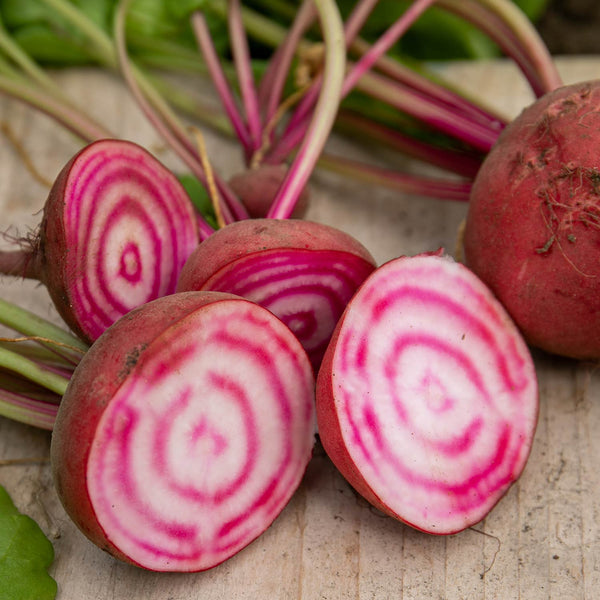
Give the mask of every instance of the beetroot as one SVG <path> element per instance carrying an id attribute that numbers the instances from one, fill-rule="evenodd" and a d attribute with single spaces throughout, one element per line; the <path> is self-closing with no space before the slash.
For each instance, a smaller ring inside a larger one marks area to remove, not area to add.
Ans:
<path id="1" fill-rule="evenodd" d="M 314 378 L 306 355 L 292 332 L 267 310 L 236 296 L 213 292 L 189 292 L 164 297 L 135 309 L 119 320 L 98 339 L 76 368 L 59 408 L 51 443 L 52 468 L 58 494 L 68 514 L 92 541 L 120 559 L 153 571 L 197 571 L 211 568 L 238 552 L 267 528 L 292 496 L 310 459 L 314 438 Z"/>
<path id="2" fill-rule="evenodd" d="M 537 420 L 538 405 L 536 377 L 531 356 L 516 327 L 485 285 L 468 268 L 445 257 L 431 254 L 392 260 L 371 274 L 351 300 L 334 333 L 317 379 L 317 418 L 321 442 L 334 463 L 355 489 L 380 510 L 422 531 L 437 534 L 456 533 L 482 520 L 522 472 L 529 454 Z"/>
<path id="3" fill-rule="evenodd" d="M 201 243 L 186 262 L 179 279 L 177 291 L 212 290 L 232 293 L 254 301 L 267 308 L 284 321 L 296 335 L 308 353 L 314 368 L 317 369 L 337 321 L 358 286 L 375 267 L 375 261 L 366 249 L 354 238 L 335 228 L 310 221 L 270 219 L 242 220 L 223 228 Z"/>
<path id="4" fill-rule="evenodd" d="M 93 341 L 112 323 L 131 309 L 156 298 L 174 292 L 179 273 L 186 259 L 199 242 L 197 219 L 188 196 L 176 177 L 146 150 L 134 143 L 121 140 L 104 139 L 86 146 L 68 162 L 57 177 L 46 202 L 39 235 L 31 250 L 0 253 L 0 272 L 38 279 L 45 284 L 58 311 L 69 326 L 84 340 Z"/>
<path id="5" fill-rule="evenodd" d="M 250 217 L 255 218 L 261 218 L 266 216 L 288 171 L 287 166 L 283 164 L 264 164 L 235 175 L 228 181 L 231 189 L 241 201 L 245 207 Z M 295 218 L 302 218 L 306 212 L 309 201 L 309 191 L 305 188 L 300 195 L 291 216 Z"/>
<path id="6" fill-rule="evenodd" d="M 600 128 L 600 81 L 593 81 L 560 88 L 546 95 L 529 107 L 507 127 L 486 159 L 474 182 L 464 234 L 464 251 L 467 264 L 488 284 L 509 312 L 529 343 L 549 352 L 580 359 L 598 359 L 600 355 L 600 167 L 598 159 L 598 132 Z"/>

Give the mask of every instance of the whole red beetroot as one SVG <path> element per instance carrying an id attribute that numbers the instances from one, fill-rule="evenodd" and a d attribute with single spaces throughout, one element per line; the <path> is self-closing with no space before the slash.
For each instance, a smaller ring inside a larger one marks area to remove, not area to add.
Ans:
<path id="1" fill-rule="evenodd" d="M 600 358 L 600 144 L 600 80 L 560 88 L 548 94 L 523 111 L 505 130 L 486 159 L 474 182 L 464 236 L 465 261 L 492 289 L 514 319 L 529 343 L 549 352 L 580 359 Z"/>

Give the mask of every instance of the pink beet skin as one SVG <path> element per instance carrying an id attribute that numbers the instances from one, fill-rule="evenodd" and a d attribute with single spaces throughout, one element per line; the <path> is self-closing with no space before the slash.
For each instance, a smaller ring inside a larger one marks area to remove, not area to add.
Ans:
<path id="1" fill-rule="evenodd" d="M 383 265 L 364 282 L 338 323 L 317 378 L 317 417 L 320 437 L 326 452 L 351 485 L 377 508 L 415 528 L 433 534 L 454 534 L 482 520 L 523 472 L 532 445 L 538 414 L 537 384 L 532 358 L 515 325 L 485 285 L 463 266 L 445 257 L 432 254 L 397 259 Z"/>
<path id="2" fill-rule="evenodd" d="M 222 563 L 252 541 L 270 525 L 296 490 L 312 453 L 314 438 L 314 381 L 310 364 L 298 341 L 284 325 L 268 311 L 244 299 L 217 292 L 187 292 L 161 298 L 128 313 L 99 338 L 77 367 L 59 410 L 52 438 L 51 453 L 53 473 L 59 497 L 71 518 L 94 543 L 121 560 L 155 571 L 201 571 Z"/>
<path id="3" fill-rule="evenodd" d="M 316 372 L 338 319 L 359 285 L 375 269 L 375 261 L 368 251 L 353 237 L 333 227 L 304 220 L 252 219 L 231 224 L 218 231 L 200 244 L 187 261 L 180 275 L 177 290 L 212 290 L 233 293 L 251 300 L 268 309 L 281 319 L 296 335 L 307 352 Z"/>
<path id="4" fill-rule="evenodd" d="M 529 343 L 549 352 L 580 359 L 596 359 L 600 357 L 600 166 L 598 153 L 600 124 L 600 82 L 595 81 L 564 87 L 546 95 L 524 111 L 502 134 L 477 175 L 471 196 L 464 237 L 466 263 L 488 284 L 510 313 Z"/>

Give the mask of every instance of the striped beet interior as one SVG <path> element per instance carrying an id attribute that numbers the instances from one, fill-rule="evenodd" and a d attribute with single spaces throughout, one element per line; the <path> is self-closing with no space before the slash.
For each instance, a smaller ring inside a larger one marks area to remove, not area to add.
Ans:
<path id="1" fill-rule="evenodd" d="M 268 311 L 250 302 L 237 299 L 212 303 L 190 314 L 176 327 L 165 331 L 147 347 L 100 417 L 86 468 L 87 489 L 98 523 L 113 545 L 131 561 L 146 568 L 163 571 L 195 571 L 207 569 L 229 558 L 263 532 L 281 511 L 297 487 L 311 455 L 314 438 L 314 378 L 305 353 L 291 332 Z"/>
<path id="2" fill-rule="evenodd" d="M 374 267 L 363 258 L 351 253 L 331 250 L 310 250 L 287 248 L 279 248 L 274 250 L 268 250 L 239 258 L 220 270 L 203 285 L 203 289 L 233 293 L 258 303 L 275 314 L 292 330 L 307 352 L 316 370 L 320 363 L 334 329 L 350 298 Z"/>
<path id="3" fill-rule="evenodd" d="M 111 140 L 105 140 L 91 145 L 78 155 L 70 170 L 65 189 L 63 215 L 67 251 L 65 270 L 66 285 L 75 317 L 86 337 L 93 341 L 118 318 L 136 306 L 175 291 L 177 277 L 186 259 L 199 241 L 195 217 L 188 197 L 174 176 L 145 150 L 133 143 Z"/>
<path id="4" fill-rule="evenodd" d="M 392 260 L 374 273 L 352 300 L 340 324 L 326 371 L 319 374 L 317 398 L 320 431 L 324 446 L 348 477 L 383 509 L 418 529 L 439 534 L 457 532 L 481 520 L 523 471 L 532 443 L 538 411 L 537 386 L 533 363 L 524 341 L 500 304 L 469 270 L 448 258 L 432 255 Z M 332 413 L 344 452 L 328 439 Z"/>

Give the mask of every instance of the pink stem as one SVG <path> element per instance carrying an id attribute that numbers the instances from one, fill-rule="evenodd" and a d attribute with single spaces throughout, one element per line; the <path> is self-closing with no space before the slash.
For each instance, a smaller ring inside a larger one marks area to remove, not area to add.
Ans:
<path id="1" fill-rule="evenodd" d="M 562 85 L 562 80 L 547 48 L 532 24 L 515 5 L 507 0 L 438 0 L 439 5 L 471 22 L 499 45 L 504 52 L 514 60 L 521 69 L 528 80 L 534 92 L 538 97 Z"/>
<path id="2" fill-rule="evenodd" d="M 17 250 L 0 251 L 0 274 L 29 279 L 40 280 L 40 266 L 37 259 L 37 254 L 35 250 L 28 250 L 23 249 Z"/>
<path id="3" fill-rule="evenodd" d="M 143 93 L 134 74 L 127 52 L 124 28 L 125 8 L 127 4 L 123 4 L 118 12 L 115 27 L 115 36 L 119 61 L 124 78 L 131 92 L 138 104 L 155 128 L 163 137 L 196 177 L 207 187 L 207 178 L 198 156 L 196 150 L 178 124 L 164 109 L 159 117 L 152 104 Z M 231 212 L 230 207 L 239 203 L 223 182 L 215 177 L 216 182 L 224 200 L 222 208 L 222 213 L 226 222 L 231 222 L 236 219 Z M 204 239 L 213 233 L 214 229 L 199 213 L 197 219 L 200 236 Z M 247 214 L 241 208 L 242 214 Z"/>
<path id="4" fill-rule="evenodd" d="M 436 0 L 417 0 L 413 4 L 361 59 L 346 77 L 343 88 L 342 97 L 346 96 L 363 73 L 369 70 L 375 60 L 387 50 L 406 30 L 422 12 Z M 307 124 L 307 116 L 310 112 L 319 93 L 320 79 L 315 79 L 312 87 L 303 99 L 290 119 L 286 129 L 282 136 L 280 143 L 283 148 L 277 148 L 278 155 L 289 154 L 303 136 L 303 132 Z M 345 40 L 347 46 L 362 24 L 375 3 L 369 2 L 369 4 L 357 6 L 350 22 L 345 29 Z M 293 133 L 299 127 L 300 131 Z M 290 137 L 287 143 L 283 141 Z"/>
<path id="5" fill-rule="evenodd" d="M 346 76 L 341 97 L 346 96 L 356 85 L 358 81 L 389 48 L 397 41 L 412 24 L 435 0 L 416 0 L 403 14 L 363 56 L 354 66 Z M 317 96 L 320 82 L 316 82 L 304 98 L 289 121 L 286 129 L 269 159 L 274 161 L 276 157 L 287 156 L 302 138 L 307 124 L 307 117 Z M 346 25 L 345 34 L 346 44 L 348 45 L 359 29 L 371 10 L 373 2 L 359 4 L 351 16 L 350 23 Z"/>
<path id="6" fill-rule="evenodd" d="M 463 95 L 452 90 L 415 71 L 396 60 L 384 55 L 379 57 L 374 64 L 379 72 L 402 84 L 442 102 L 448 106 L 461 112 L 499 132 L 507 124 L 501 116 L 494 114 L 468 99 Z M 361 39 L 355 39 L 351 48 L 361 55 L 365 54 L 371 47 L 367 42 Z"/>
<path id="7" fill-rule="evenodd" d="M 245 112 L 252 153 L 259 149 L 262 143 L 262 127 L 257 92 L 254 81 L 247 39 L 242 19 L 241 9 L 239 0 L 229 0 L 229 26 L 233 57 Z"/>
<path id="8" fill-rule="evenodd" d="M 295 51 L 305 31 L 310 25 L 315 17 L 314 5 L 311 0 L 304 0 L 299 9 L 285 39 L 273 55 L 262 79 L 260 87 L 260 95 L 262 103 L 266 106 L 265 113 L 265 121 L 268 122 L 274 117 L 281 102 L 284 87 Z"/>
<path id="9" fill-rule="evenodd" d="M 249 133 L 238 108 L 232 91 L 228 83 L 212 40 L 209 29 L 204 16 L 200 11 L 196 11 L 192 14 L 191 21 L 198 45 L 202 53 L 213 83 L 234 130 L 248 157 L 252 152 L 252 144 Z"/>
<path id="10" fill-rule="evenodd" d="M 481 166 L 483 155 L 465 150 L 449 149 L 431 144 L 374 122 L 362 115 L 343 110 L 338 115 L 337 122 L 338 126 L 348 130 L 350 134 L 356 133 L 364 143 L 368 145 L 368 140 L 374 140 L 406 155 L 425 162 L 437 167 L 464 177 L 473 178 Z"/>
<path id="11" fill-rule="evenodd" d="M 347 49 L 349 48 L 360 31 L 375 6 L 378 2 L 378 0 L 359 0 L 355 5 L 352 11 L 346 20 L 345 27 L 345 36 Z"/>
<path id="12" fill-rule="evenodd" d="M 24 395 L 0 389 L 0 414 L 13 420 L 21 422 L 41 429 L 52 430 L 58 410 L 57 404 L 26 397 Z"/>
<path id="13" fill-rule="evenodd" d="M 350 70 L 345 79 L 343 89 L 343 96 L 346 96 L 354 87 L 363 74 L 369 71 L 378 58 L 384 55 L 389 49 L 406 31 L 422 13 L 437 0 L 415 0 L 413 3 L 402 15 L 377 41 Z"/>
<path id="14" fill-rule="evenodd" d="M 409 174 L 404 174 L 377 166 L 367 165 L 362 162 L 323 154 L 319 160 L 320 164 L 339 174 L 352 176 L 352 178 L 407 193 L 416 194 L 438 199 L 468 202 L 472 185 L 470 181 L 458 181 L 437 179 Z"/>
<path id="15" fill-rule="evenodd" d="M 354 8 L 348 18 L 344 27 L 344 35 L 346 46 L 349 47 L 360 30 L 371 12 L 379 0 L 360 0 Z M 318 96 L 321 79 L 319 76 L 313 83 L 311 90 L 307 93 L 290 121 L 289 128 L 292 129 L 297 122 L 304 122 L 306 116 L 310 111 Z"/>
<path id="16" fill-rule="evenodd" d="M 465 115 L 424 93 L 420 93 L 382 76 L 366 72 L 354 87 L 420 120 L 430 126 L 469 144 L 474 148 L 487 153 L 498 138 L 499 131 L 479 122 Z M 309 112 L 302 115 L 302 121 L 297 120 L 300 115 L 300 106 L 279 142 L 270 152 L 268 158 L 269 162 L 279 162 L 285 159 L 305 136 Z"/>
<path id="17" fill-rule="evenodd" d="M 459 140 L 466 142 L 475 148 L 487 153 L 496 142 L 499 132 L 468 117 L 446 106 L 442 103 L 426 95 L 407 88 L 385 77 L 372 73 L 367 73 L 356 83 L 356 89 L 363 91 L 371 96 L 379 99 L 393 107 L 420 120 L 436 130 L 441 131 Z"/>

